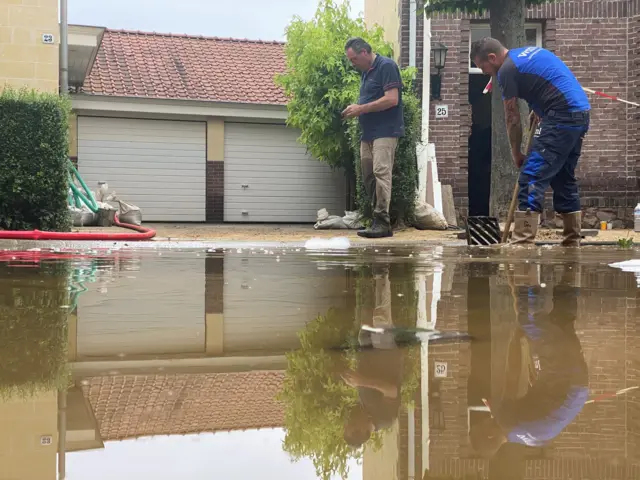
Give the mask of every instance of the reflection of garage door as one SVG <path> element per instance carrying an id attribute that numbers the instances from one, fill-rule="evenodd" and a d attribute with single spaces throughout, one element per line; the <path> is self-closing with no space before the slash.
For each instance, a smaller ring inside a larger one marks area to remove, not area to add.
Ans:
<path id="1" fill-rule="evenodd" d="M 345 306 L 348 298 L 345 293 L 347 277 L 343 266 L 322 271 L 315 262 L 292 255 L 281 256 L 278 262 L 271 256 L 254 255 L 249 253 L 224 255 L 224 288 L 223 293 L 224 315 L 224 350 L 226 354 L 245 354 L 249 352 L 269 352 L 299 348 L 298 333 L 319 315 L 326 315 L 330 308 L 341 308 Z M 351 315 L 345 322 L 354 321 Z"/>
<path id="2" fill-rule="evenodd" d="M 224 220 L 235 222 L 316 222 L 317 210 L 326 207 L 331 214 L 343 215 L 345 203 L 345 181 L 342 171 L 332 171 L 327 165 L 312 158 L 307 154 L 305 146 L 297 142 L 298 131 L 281 125 L 272 125 L 225 123 L 224 185 Z"/>
<path id="3" fill-rule="evenodd" d="M 205 309 L 204 302 L 205 280 L 205 262 L 200 258 L 188 255 L 177 257 L 143 255 L 136 260 L 120 260 L 119 271 L 110 282 L 105 264 L 95 283 L 86 283 L 88 290 L 80 295 L 78 301 L 77 342 L 77 353 L 80 358 L 101 357 L 114 357 L 120 354 L 131 355 L 153 355 L 205 353 Z M 103 294 L 99 290 L 107 288 Z"/>
<path id="4" fill-rule="evenodd" d="M 95 191 L 98 181 L 105 181 L 121 200 L 140 206 L 144 221 L 205 221 L 206 195 L 206 122 L 196 122 L 90 117 L 78 117 L 78 151 L 79 171 L 89 188 Z"/>

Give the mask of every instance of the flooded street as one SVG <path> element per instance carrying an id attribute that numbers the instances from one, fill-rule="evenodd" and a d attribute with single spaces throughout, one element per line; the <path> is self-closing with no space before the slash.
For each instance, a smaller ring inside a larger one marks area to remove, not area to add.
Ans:
<path id="1" fill-rule="evenodd" d="M 638 259 L 638 250 L 609 247 L 514 249 L 471 249 L 464 247 L 373 247 L 335 251 L 247 246 L 212 250 L 113 249 L 78 252 L 0 251 L 0 480 L 93 479 L 346 479 L 350 480 L 491 479 L 640 479 L 640 275 L 618 263 Z"/>

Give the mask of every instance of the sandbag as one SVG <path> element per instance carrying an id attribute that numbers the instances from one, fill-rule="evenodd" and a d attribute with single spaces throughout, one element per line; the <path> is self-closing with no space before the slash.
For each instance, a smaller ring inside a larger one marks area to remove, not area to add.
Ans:
<path id="1" fill-rule="evenodd" d="M 417 202 L 414 212 L 414 220 L 413 224 L 416 229 L 423 230 L 447 230 L 448 224 L 445 218 L 441 213 L 434 209 L 434 207 L 424 202 Z"/>

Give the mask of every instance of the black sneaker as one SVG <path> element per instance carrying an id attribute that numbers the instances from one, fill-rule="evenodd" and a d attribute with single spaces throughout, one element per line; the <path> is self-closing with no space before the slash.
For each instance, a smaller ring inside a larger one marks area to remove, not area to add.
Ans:
<path id="1" fill-rule="evenodd" d="M 371 228 L 370 228 L 356 232 L 358 236 L 366 238 L 379 238 L 392 237 L 394 233 L 390 227 L 378 222 L 374 222 Z"/>

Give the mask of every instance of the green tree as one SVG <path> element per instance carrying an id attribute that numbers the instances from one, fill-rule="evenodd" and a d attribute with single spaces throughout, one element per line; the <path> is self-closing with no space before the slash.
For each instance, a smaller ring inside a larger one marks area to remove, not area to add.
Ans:
<path id="1" fill-rule="evenodd" d="M 319 478 L 327 480 L 334 475 L 347 478 L 349 460 L 362 458 L 363 449 L 353 450 L 344 440 L 344 427 L 352 407 L 358 403 L 357 391 L 345 383 L 339 375 L 348 367 L 354 368 L 358 361 L 357 347 L 360 323 L 371 323 L 359 317 L 363 311 L 375 303 L 373 277 L 369 267 L 363 267 L 358 270 L 355 285 L 349 289 L 349 304 L 339 309 L 332 309 L 308 323 L 304 330 L 299 333 L 300 348 L 287 354 L 287 365 L 284 386 L 278 398 L 285 404 L 285 423 L 286 433 L 283 448 L 294 459 L 311 458 Z M 391 264 L 388 271 L 391 284 L 392 314 L 394 325 L 415 327 L 417 315 L 417 294 L 415 289 L 413 265 Z M 420 367 L 419 348 L 406 348 L 401 395 L 403 405 L 411 404 L 419 387 Z M 381 436 L 375 433 L 367 444 L 374 448 L 380 447 Z"/>
<path id="2" fill-rule="evenodd" d="M 288 97 L 288 125 L 301 131 L 299 141 L 306 146 L 311 155 L 335 168 L 343 168 L 351 187 L 351 194 L 358 209 L 369 219 L 371 213 L 369 201 L 364 194 L 359 176 L 359 146 L 360 132 L 357 119 L 344 120 L 340 114 L 348 104 L 356 103 L 359 95 L 360 75 L 352 66 L 346 57 L 344 47 L 348 37 L 359 36 L 369 42 L 376 53 L 391 57 L 393 53 L 391 45 L 383 40 L 383 30 L 378 27 L 367 30 L 363 18 L 349 18 L 349 0 L 339 3 L 335 0 L 320 0 L 315 16 L 308 22 L 296 16 L 287 28 L 287 43 L 285 49 L 287 64 L 285 73 L 276 77 L 276 82 L 283 87 Z M 417 182 L 417 165 L 415 149 L 420 137 L 420 112 L 419 102 L 413 90 L 414 69 L 408 69 L 402 72 L 405 88 L 403 92 L 403 103 L 405 107 L 405 122 L 407 133 L 399 143 L 394 170 L 391 211 L 392 220 L 411 220 Z"/>
<path id="3" fill-rule="evenodd" d="M 314 19 L 305 21 L 296 15 L 286 30 L 287 41 L 285 51 L 287 61 L 286 72 L 276 77 L 276 81 L 282 86 L 289 97 L 288 108 L 288 124 L 301 130 L 300 140 L 314 157 L 334 167 L 342 167 L 349 172 L 353 172 L 353 153 L 341 113 L 346 106 L 358 100 L 360 77 L 346 58 L 344 48 L 347 39 L 353 36 L 360 36 L 370 43 L 375 51 L 387 56 L 392 54 L 392 47 L 384 41 L 382 28 L 367 29 L 362 18 L 353 19 L 349 17 L 349 1 L 338 4 L 333 0 L 320 0 Z"/>
<path id="4" fill-rule="evenodd" d="M 525 46 L 525 26 L 526 8 L 533 5 L 547 3 L 554 0 L 423 0 L 427 13 L 440 12 L 451 12 L 462 11 L 466 13 L 481 13 L 488 11 L 490 15 L 491 36 L 499 40 L 509 49 Z M 503 101 L 499 93 L 494 93 L 492 97 L 492 157 L 491 190 L 490 204 L 492 214 L 496 216 L 504 216 L 508 210 L 515 181 L 518 173 L 512 162 L 511 151 L 505 124 Z M 520 102 L 523 129 L 527 126 L 528 107 L 525 102 Z M 499 92 L 496 79 L 493 78 L 494 92 Z"/>

